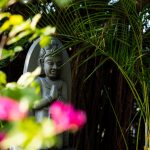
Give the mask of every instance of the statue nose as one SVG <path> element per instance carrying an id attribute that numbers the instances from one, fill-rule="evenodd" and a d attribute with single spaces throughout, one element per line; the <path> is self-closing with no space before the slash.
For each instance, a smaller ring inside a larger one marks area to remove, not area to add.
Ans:
<path id="1" fill-rule="evenodd" d="M 52 68 L 53 69 L 57 69 L 57 65 L 55 63 Z"/>

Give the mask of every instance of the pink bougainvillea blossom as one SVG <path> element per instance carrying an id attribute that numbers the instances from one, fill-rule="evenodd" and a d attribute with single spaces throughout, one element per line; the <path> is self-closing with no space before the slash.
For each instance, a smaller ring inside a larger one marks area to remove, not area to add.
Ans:
<path id="1" fill-rule="evenodd" d="M 56 126 L 58 132 L 59 131 L 71 130 L 75 131 L 80 128 L 85 124 L 87 117 L 86 119 L 86 115 L 84 111 L 79 110 L 75 110 L 74 107 L 70 104 L 66 104 L 61 101 L 57 101 L 53 103 L 50 107 L 49 111 L 50 115 Z"/>
<path id="2" fill-rule="evenodd" d="M 0 132 L 0 142 L 1 142 L 5 139 L 6 135 L 4 132 Z"/>
<path id="3" fill-rule="evenodd" d="M 10 98 L 2 97 L 0 97 L 0 120 L 14 121 L 22 119 L 27 115 L 27 109 L 22 109 L 22 108 L 19 102 L 17 102 L 17 101 Z"/>

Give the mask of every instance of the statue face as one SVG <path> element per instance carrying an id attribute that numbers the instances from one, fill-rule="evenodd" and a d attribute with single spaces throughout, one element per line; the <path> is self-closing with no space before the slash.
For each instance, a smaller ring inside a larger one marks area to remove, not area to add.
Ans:
<path id="1" fill-rule="evenodd" d="M 62 61 L 61 56 L 57 55 L 55 56 L 46 56 L 44 60 L 44 69 L 45 75 L 51 79 L 58 79 L 60 74 L 60 66 L 62 65 Z"/>

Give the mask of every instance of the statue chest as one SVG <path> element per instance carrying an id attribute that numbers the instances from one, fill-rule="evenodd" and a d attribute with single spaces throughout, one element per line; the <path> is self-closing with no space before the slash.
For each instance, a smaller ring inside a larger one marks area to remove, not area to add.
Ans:
<path id="1" fill-rule="evenodd" d="M 58 96 L 61 96 L 62 90 L 62 84 L 63 84 L 61 80 L 52 81 L 50 80 L 46 80 L 46 78 L 40 78 L 41 91 L 42 97 L 44 97 L 51 94 L 51 92 L 57 93 Z"/>

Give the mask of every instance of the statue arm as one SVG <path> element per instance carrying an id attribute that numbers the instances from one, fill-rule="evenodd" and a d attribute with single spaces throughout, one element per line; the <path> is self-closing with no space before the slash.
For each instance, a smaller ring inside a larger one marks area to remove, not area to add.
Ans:
<path id="1" fill-rule="evenodd" d="M 40 110 L 46 107 L 51 105 L 52 102 L 53 104 L 54 98 L 53 100 L 51 96 L 46 96 L 48 97 L 44 97 L 36 106 L 35 105 L 33 109 L 36 110 Z"/>
<path id="2" fill-rule="evenodd" d="M 50 106 L 50 105 L 55 99 L 53 95 L 52 96 L 53 92 L 50 96 L 50 94 L 45 96 L 40 100 L 38 104 L 36 104 L 33 108 L 34 112 L 36 110 L 40 110 L 48 106 Z M 36 81 L 40 86 L 41 92 L 40 90 L 41 95 L 43 95 L 42 92 L 43 94 L 42 88 L 42 84 L 40 78 L 37 78 Z"/>
<path id="3" fill-rule="evenodd" d="M 44 96 L 40 102 L 32 109 L 36 110 L 40 110 L 51 105 L 56 99 L 59 99 L 64 101 L 68 100 L 67 90 L 67 86 L 65 82 L 63 80 L 62 84 L 62 88 L 60 96 L 58 93 L 58 89 L 57 91 L 56 85 L 52 85 L 51 91 L 50 94 Z"/>

